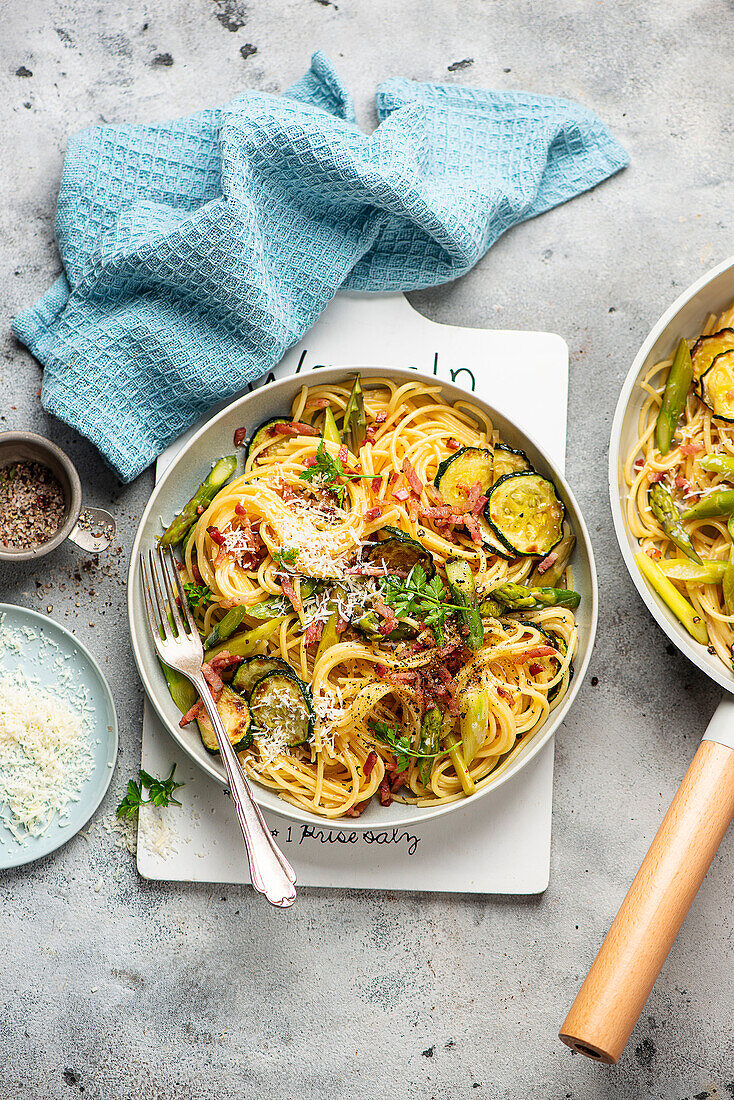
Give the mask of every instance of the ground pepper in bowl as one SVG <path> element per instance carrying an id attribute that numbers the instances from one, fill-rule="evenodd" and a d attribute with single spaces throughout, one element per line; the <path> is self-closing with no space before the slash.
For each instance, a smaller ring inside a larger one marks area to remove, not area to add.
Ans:
<path id="1" fill-rule="evenodd" d="M 0 469 L 0 545 L 12 549 L 23 550 L 30 549 L 49 541 L 63 524 L 66 512 L 66 502 L 60 482 L 47 467 L 35 461 L 18 461 Z"/>

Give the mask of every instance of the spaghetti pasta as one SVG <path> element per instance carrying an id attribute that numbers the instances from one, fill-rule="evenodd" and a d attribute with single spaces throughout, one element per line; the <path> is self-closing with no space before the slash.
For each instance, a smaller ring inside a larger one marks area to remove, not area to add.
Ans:
<path id="1" fill-rule="evenodd" d="M 500 439 L 488 417 L 470 401 L 447 403 L 438 385 L 370 377 L 361 396 L 362 432 L 351 431 L 350 385 L 307 385 L 297 395 L 287 416 L 260 427 L 249 443 L 243 471 L 219 491 L 184 539 L 181 568 L 186 586 L 197 586 L 196 616 L 203 637 L 210 636 L 233 608 L 242 609 L 236 633 L 206 654 L 208 660 L 267 657 L 303 688 L 303 704 L 312 716 L 308 736 L 283 741 L 282 731 L 261 729 L 254 714 L 252 742 L 238 753 L 248 775 L 300 809 L 332 819 L 361 813 L 373 796 L 428 806 L 455 801 L 483 787 L 508 767 L 523 743 L 540 729 L 568 690 L 578 638 L 573 607 L 553 604 L 553 589 L 539 586 L 556 553 L 517 554 L 491 529 L 482 512 L 494 487 L 509 476 L 541 479 L 523 456 L 513 460 L 524 468 L 496 481 L 457 482 L 453 506 L 442 496 L 440 471 L 452 457 L 477 453 L 489 469 Z M 449 581 L 448 563 L 468 564 L 468 597 Z M 540 516 L 538 530 L 559 519 Z M 570 565 L 559 572 L 571 588 Z M 280 696 L 281 713 L 293 707 Z"/>
<path id="2" fill-rule="evenodd" d="M 702 637 L 712 651 L 731 669 L 734 638 L 734 605 L 726 597 L 725 572 L 734 555 L 734 545 L 727 520 L 734 512 L 734 492 L 730 510 L 725 506 L 726 491 L 734 488 L 734 425 L 725 414 L 728 410 L 712 400 L 702 380 L 706 369 L 726 359 L 728 343 L 734 348 L 734 333 L 728 336 L 734 321 L 734 305 L 718 316 L 710 315 L 697 340 L 685 342 L 693 352 L 692 377 L 680 409 L 667 453 L 661 454 L 656 437 L 656 426 L 673 365 L 673 356 L 654 364 L 639 383 L 646 394 L 639 414 L 638 437 L 624 464 L 624 477 L 629 490 L 625 512 L 629 529 L 643 550 L 684 597 L 684 615 L 675 611 L 692 633 L 690 623 L 705 624 Z M 669 517 L 656 516 L 651 493 L 659 485 L 673 502 L 674 510 Z M 734 400 L 734 391 L 721 395 L 724 402 Z"/>

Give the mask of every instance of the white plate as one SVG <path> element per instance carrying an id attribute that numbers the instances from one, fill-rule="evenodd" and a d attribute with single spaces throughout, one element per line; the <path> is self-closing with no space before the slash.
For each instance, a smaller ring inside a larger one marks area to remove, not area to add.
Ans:
<path id="1" fill-rule="evenodd" d="M 639 414 L 646 395 L 639 385 L 641 379 L 652 365 L 670 355 L 681 337 L 691 338 L 699 334 L 709 313 L 721 314 L 734 300 L 734 257 L 730 257 L 698 280 L 682 294 L 661 317 L 646 339 L 633 363 L 622 389 L 612 425 L 609 456 L 609 482 L 611 506 L 618 542 L 630 575 L 640 595 L 655 619 L 670 639 L 695 665 L 728 691 L 734 692 L 734 674 L 726 668 L 719 658 L 693 639 L 656 593 L 646 584 L 634 560 L 634 554 L 640 549 L 637 540 L 628 530 L 624 509 L 629 495 L 623 472 L 625 460 L 637 440 Z"/>
<path id="2" fill-rule="evenodd" d="M 170 517 L 181 507 L 208 472 L 215 458 L 232 452 L 233 430 L 245 425 L 250 431 L 263 420 L 286 412 L 300 388 L 317 378 L 319 384 L 342 382 L 357 370 L 366 378 L 388 375 L 395 380 L 420 381 L 435 385 L 436 379 L 416 372 L 392 367 L 325 368 L 284 378 L 236 400 L 206 424 L 171 463 L 156 486 L 143 514 L 132 550 L 128 586 L 128 609 L 133 651 L 143 685 L 161 721 L 178 744 L 212 777 L 225 783 L 224 769 L 205 749 L 195 728 L 179 728 L 180 713 L 171 699 L 153 647 L 141 597 L 139 570 L 140 552 L 152 546 L 161 529 L 161 517 Z M 577 540 L 573 561 L 575 587 L 583 595 L 577 618 L 579 625 L 579 650 L 575 661 L 576 675 L 564 700 L 535 737 L 528 739 L 509 768 L 468 800 L 462 800 L 433 808 L 420 808 L 395 802 L 389 807 L 371 805 L 358 819 L 350 819 L 349 828 L 354 830 L 413 825 L 464 807 L 499 787 L 533 758 L 560 725 L 575 697 L 587 669 L 595 635 L 597 611 L 596 576 L 592 549 L 585 523 L 564 477 L 536 444 L 504 416 L 473 395 L 469 399 L 486 412 L 506 443 L 525 450 L 535 467 L 554 481 L 564 502 Z M 266 788 L 253 784 L 253 792 L 260 805 L 292 820 L 324 825 L 324 818 L 298 810 Z M 454 385 L 442 383 L 443 395 L 450 401 L 467 400 L 467 392 Z"/>

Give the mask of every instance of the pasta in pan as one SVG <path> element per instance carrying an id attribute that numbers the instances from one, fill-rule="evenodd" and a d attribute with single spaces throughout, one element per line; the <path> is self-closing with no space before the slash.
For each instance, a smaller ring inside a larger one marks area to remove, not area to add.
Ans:
<path id="1" fill-rule="evenodd" d="M 525 455 L 502 444 L 488 417 L 469 400 L 449 405 L 436 384 L 358 378 L 343 385 L 304 385 L 287 414 L 259 426 L 247 444 L 244 471 L 217 489 L 217 467 L 160 541 L 182 547 L 181 575 L 205 643 L 208 678 L 219 694 L 219 710 L 247 774 L 302 810 L 332 818 L 359 815 L 374 796 L 385 806 L 395 799 L 427 807 L 466 797 L 505 770 L 524 741 L 539 730 L 568 690 L 578 638 L 569 560 L 575 542 L 553 483 L 534 470 Z M 199 702 L 179 697 L 183 724 L 198 719 L 203 741 L 214 752 L 217 746 Z"/>
<path id="2" fill-rule="evenodd" d="M 639 416 L 638 438 L 625 463 L 624 474 L 629 490 L 626 512 L 630 533 L 639 540 L 638 564 L 646 579 L 659 593 L 694 638 L 731 668 L 734 639 L 734 334 L 734 305 L 718 317 L 711 315 L 696 341 L 681 340 L 674 355 L 655 364 L 640 382 L 646 395 Z"/>

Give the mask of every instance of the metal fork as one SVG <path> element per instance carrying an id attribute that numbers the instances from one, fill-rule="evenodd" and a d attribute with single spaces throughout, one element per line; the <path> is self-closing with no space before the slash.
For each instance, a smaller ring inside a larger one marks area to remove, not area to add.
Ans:
<path id="1" fill-rule="evenodd" d="M 140 560 L 143 594 L 154 644 L 159 657 L 163 662 L 189 679 L 197 690 L 213 727 L 228 779 L 230 793 L 234 802 L 247 849 L 252 884 L 272 905 L 284 908 L 292 905 L 296 896 L 294 871 L 275 843 L 259 808 L 254 802 L 247 779 L 227 735 L 210 688 L 202 672 L 203 645 L 185 596 L 178 570 L 170 547 L 167 555 L 159 547 L 158 560 L 166 596 L 162 592 L 154 553 L 150 549 L 147 569 L 144 553 Z"/>

